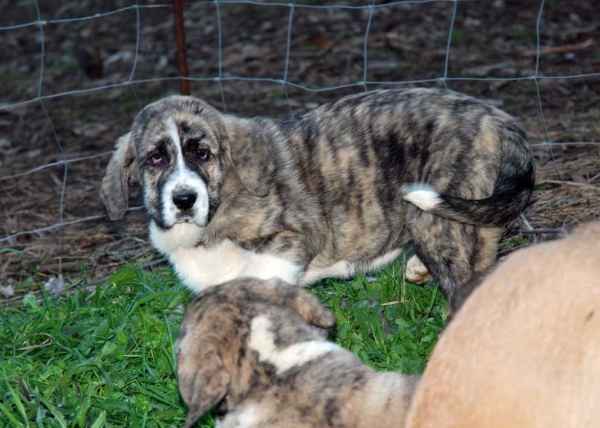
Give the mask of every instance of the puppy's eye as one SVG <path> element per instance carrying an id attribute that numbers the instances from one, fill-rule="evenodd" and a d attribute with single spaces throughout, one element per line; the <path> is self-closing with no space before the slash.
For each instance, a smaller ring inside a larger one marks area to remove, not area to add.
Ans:
<path id="1" fill-rule="evenodd" d="M 155 166 L 159 165 L 163 162 L 163 158 L 160 152 L 154 152 L 150 154 L 149 159 L 151 165 Z"/>
<path id="2" fill-rule="evenodd" d="M 208 149 L 202 148 L 198 148 L 197 153 L 200 160 L 205 162 L 209 160 L 210 158 L 210 152 Z"/>

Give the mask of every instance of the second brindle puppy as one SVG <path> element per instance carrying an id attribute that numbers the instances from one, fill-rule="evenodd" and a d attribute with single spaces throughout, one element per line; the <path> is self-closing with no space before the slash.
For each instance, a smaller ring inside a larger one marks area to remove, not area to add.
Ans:
<path id="1" fill-rule="evenodd" d="M 402 428 L 417 378 L 396 373 L 379 373 L 360 361 L 355 355 L 325 338 L 335 324 L 335 317 L 316 297 L 302 288 L 286 286 L 278 280 L 262 281 L 254 279 L 241 279 L 203 291 L 186 309 L 177 343 L 179 388 L 190 410 L 185 426 L 190 427 L 213 407 L 219 405 L 217 418 L 220 428 L 315 428 L 320 427 L 343 428 L 376 427 Z"/>

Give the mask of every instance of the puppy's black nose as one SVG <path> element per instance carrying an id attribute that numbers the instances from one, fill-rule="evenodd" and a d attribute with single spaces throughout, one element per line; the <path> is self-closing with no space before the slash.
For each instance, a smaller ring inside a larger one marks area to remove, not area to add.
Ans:
<path id="1" fill-rule="evenodd" d="M 196 201 L 197 195 L 192 193 L 188 193 L 190 194 L 177 194 L 173 196 L 173 201 L 177 208 L 184 210 L 192 207 Z"/>

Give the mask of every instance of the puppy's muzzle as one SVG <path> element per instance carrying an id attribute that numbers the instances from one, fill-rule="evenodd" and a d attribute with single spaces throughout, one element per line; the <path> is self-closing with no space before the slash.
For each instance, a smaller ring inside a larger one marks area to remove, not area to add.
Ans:
<path id="1" fill-rule="evenodd" d="M 196 201 L 197 197 L 196 193 L 183 193 L 181 194 L 177 194 L 173 195 L 173 202 L 175 206 L 181 210 L 186 210 L 192 208 Z"/>

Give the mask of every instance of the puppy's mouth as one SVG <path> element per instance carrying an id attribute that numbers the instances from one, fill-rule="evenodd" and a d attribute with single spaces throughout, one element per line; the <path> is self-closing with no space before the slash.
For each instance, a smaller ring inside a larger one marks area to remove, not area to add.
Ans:
<path id="1" fill-rule="evenodd" d="M 177 213 L 167 225 L 168 227 L 172 227 L 176 225 L 185 224 L 191 224 L 195 225 L 200 228 L 204 228 L 207 224 L 207 220 L 206 216 L 200 216 L 196 213 L 190 210 L 191 211 L 185 211 Z"/>
<path id="2" fill-rule="evenodd" d="M 205 228 L 210 222 L 216 210 L 216 209 L 210 205 L 208 211 L 205 216 L 199 215 L 193 210 L 180 211 L 175 215 L 174 222 L 166 224 L 167 228 L 172 227 L 178 224 L 193 224 L 200 228 Z"/>
<path id="3" fill-rule="evenodd" d="M 177 216 L 175 223 L 175 224 L 188 223 L 193 223 L 201 227 L 205 226 L 205 222 L 201 222 L 196 220 L 193 215 L 186 214 L 182 214 L 182 215 Z"/>

